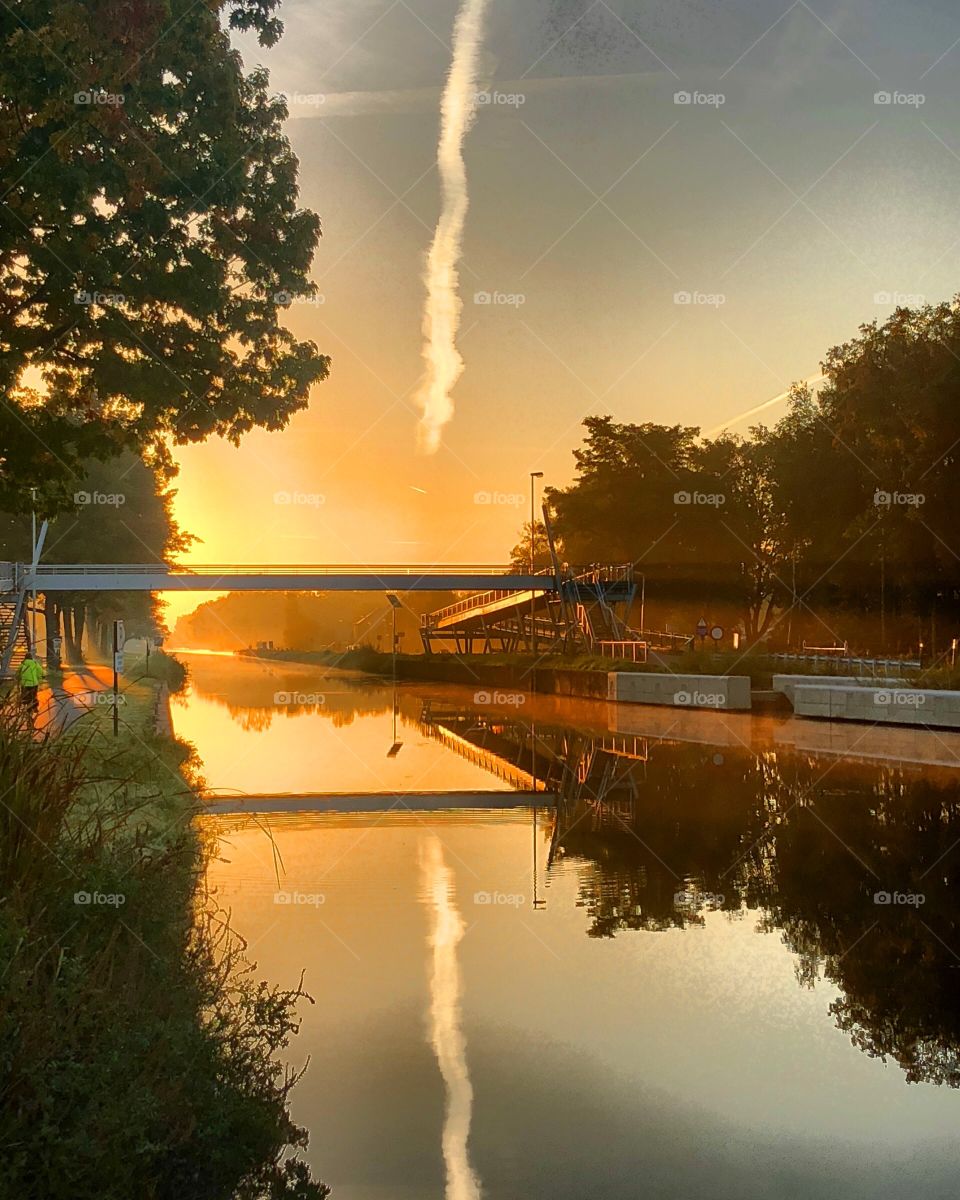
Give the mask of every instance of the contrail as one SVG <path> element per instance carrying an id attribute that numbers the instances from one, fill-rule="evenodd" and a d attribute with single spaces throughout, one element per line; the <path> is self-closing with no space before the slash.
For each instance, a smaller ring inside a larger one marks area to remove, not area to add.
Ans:
<path id="1" fill-rule="evenodd" d="M 713 437 L 729 428 L 738 424 L 744 420 L 780 403 L 788 398 L 792 389 L 788 389 L 760 404 L 748 409 L 705 432 L 703 437 Z M 805 385 L 813 387 L 822 382 L 826 378 L 822 373 L 802 381 Z"/>
<path id="2" fill-rule="evenodd" d="M 462 237 L 468 205 L 467 181 L 462 145 L 476 114 L 478 60 L 483 18 L 489 0 L 464 0 L 455 23 L 452 61 L 441 102 L 441 124 L 437 158 L 441 182 L 442 206 L 432 245 L 427 256 L 424 280 L 427 290 L 423 326 L 426 378 L 418 393 L 417 403 L 423 413 L 419 425 L 420 448 L 431 454 L 439 448 L 442 428 L 453 418 L 452 391 L 464 368 L 456 343 L 462 307 L 458 292 L 458 265 L 462 248 Z"/>

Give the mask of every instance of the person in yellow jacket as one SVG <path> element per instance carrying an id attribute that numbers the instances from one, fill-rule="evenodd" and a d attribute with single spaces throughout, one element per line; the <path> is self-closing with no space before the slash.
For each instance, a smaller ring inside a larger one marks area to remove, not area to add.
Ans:
<path id="1" fill-rule="evenodd" d="M 19 671 L 19 679 L 23 703 L 30 708 L 36 708 L 38 703 L 38 687 L 43 678 L 43 668 L 33 653 L 29 652 L 21 664 Z"/>

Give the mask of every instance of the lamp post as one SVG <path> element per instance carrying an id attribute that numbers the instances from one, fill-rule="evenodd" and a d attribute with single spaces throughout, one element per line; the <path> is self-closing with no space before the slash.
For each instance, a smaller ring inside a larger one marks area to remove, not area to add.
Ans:
<path id="1" fill-rule="evenodd" d="M 530 471 L 530 502 L 531 506 L 529 568 L 532 577 L 535 573 L 535 479 L 542 479 L 544 473 L 540 471 Z M 535 655 L 537 649 L 536 645 L 535 608 L 536 600 L 533 588 L 531 588 L 531 632 L 530 643 L 532 651 Z"/>
<path id="2" fill-rule="evenodd" d="M 37 548 L 36 487 L 30 487 L 31 496 L 32 540 L 32 569 L 35 575 L 38 555 Z M 36 616 L 37 594 L 35 586 L 32 592 L 32 603 L 30 607 L 28 627 L 31 653 L 36 653 Z"/>
<path id="3" fill-rule="evenodd" d="M 393 593 L 387 593 L 386 597 L 391 607 L 392 621 L 392 681 L 393 699 L 392 703 L 393 713 L 393 742 L 387 753 L 387 758 L 394 758 L 400 751 L 402 744 L 397 738 L 397 721 L 398 707 L 396 667 L 397 645 L 396 618 L 398 610 L 402 603 L 399 597 Z"/>

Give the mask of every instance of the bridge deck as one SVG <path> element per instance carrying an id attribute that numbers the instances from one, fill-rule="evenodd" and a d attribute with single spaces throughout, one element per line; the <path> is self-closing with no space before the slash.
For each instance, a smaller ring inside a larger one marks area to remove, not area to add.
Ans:
<path id="1" fill-rule="evenodd" d="M 553 590 L 554 582 L 537 576 L 510 574 L 507 566 L 486 564 L 450 565 L 415 564 L 261 565 L 248 564 L 200 565 L 168 568 L 153 564 L 46 564 L 32 571 L 29 565 L 18 564 L 13 576 L 28 590 L 41 592 L 85 591 L 400 591 L 480 591 L 492 588 L 506 592 L 529 592 L 533 585 L 540 590 Z"/>
<path id="2" fill-rule="evenodd" d="M 384 793 L 280 795 L 250 795 L 231 797 L 219 797 L 202 804 L 202 814 L 228 815 L 314 812 L 351 813 L 402 811 L 422 812 L 473 809 L 508 809 L 543 806 L 545 798 L 544 792 L 475 790 L 452 792 L 417 792 L 398 794 Z M 546 800 L 554 798 L 547 793 Z"/>

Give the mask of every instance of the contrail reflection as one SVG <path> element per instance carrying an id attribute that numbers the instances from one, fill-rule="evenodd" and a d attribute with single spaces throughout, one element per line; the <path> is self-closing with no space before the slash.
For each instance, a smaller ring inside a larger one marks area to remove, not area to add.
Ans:
<path id="1" fill-rule="evenodd" d="M 468 1073 L 465 1038 L 461 1026 L 461 982 L 457 948 L 466 930 L 453 897 L 453 875 L 445 863 L 440 839 L 433 835 L 421 848 L 420 864 L 423 889 L 431 914 L 429 944 L 432 950 L 432 972 L 430 980 L 430 1030 L 432 1044 L 446 1089 L 446 1102 L 442 1147 L 446 1171 L 445 1200 L 479 1200 L 481 1193 L 480 1181 L 470 1165 L 467 1146 L 472 1112 L 473 1092 Z"/>

